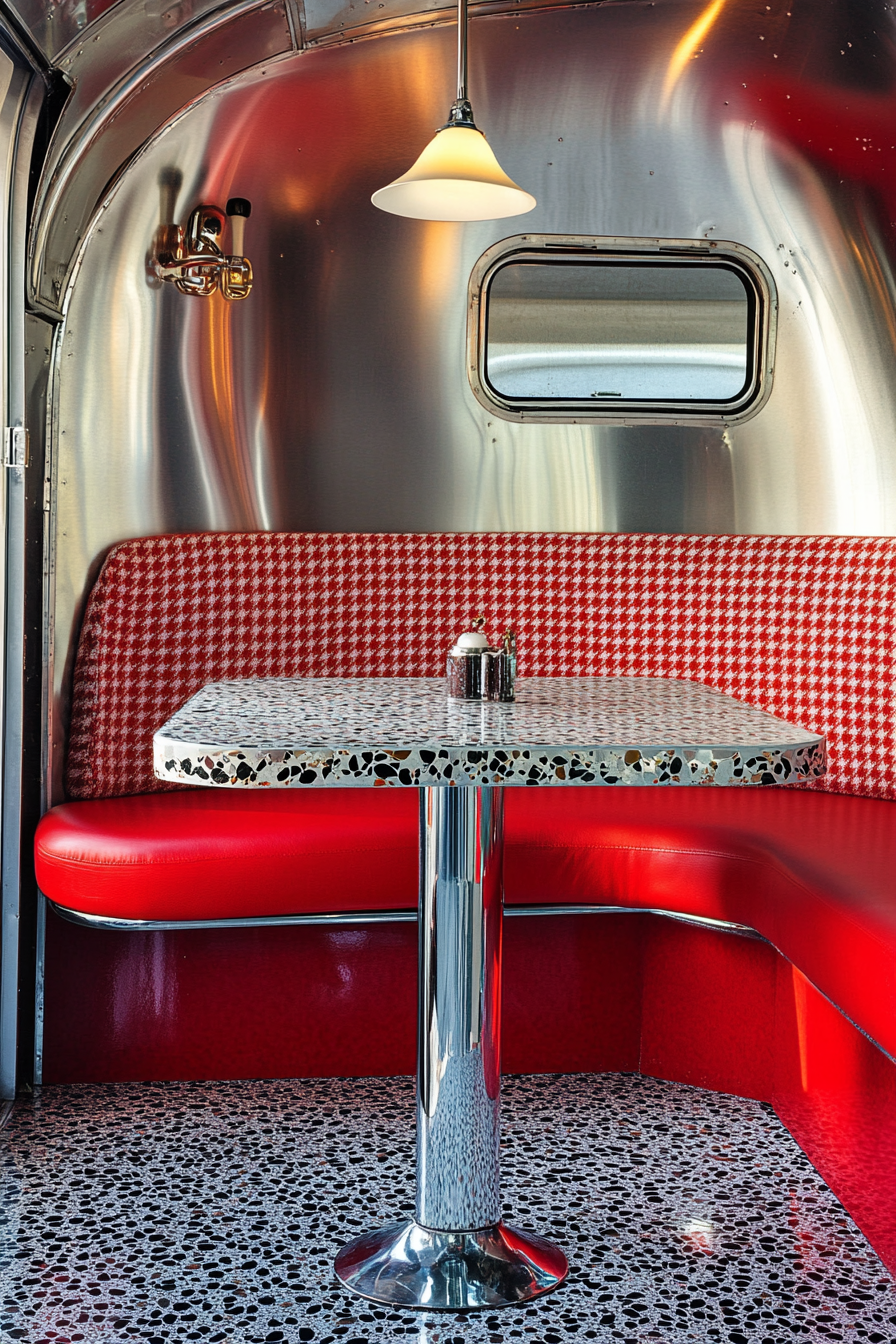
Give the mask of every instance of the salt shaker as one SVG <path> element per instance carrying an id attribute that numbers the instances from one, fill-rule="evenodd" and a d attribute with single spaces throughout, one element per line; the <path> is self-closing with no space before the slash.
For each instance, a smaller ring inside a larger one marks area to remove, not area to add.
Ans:
<path id="1" fill-rule="evenodd" d="M 490 653 L 488 642 L 482 631 L 485 618 L 479 617 L 473 624 L 473 629 L 460 635 L 447 657 L 448 694 L 450 699 L 478 701 L 488 697 L 488 686 L 483 677 L 484 669 L 488 677 L 488 657 Z"/>

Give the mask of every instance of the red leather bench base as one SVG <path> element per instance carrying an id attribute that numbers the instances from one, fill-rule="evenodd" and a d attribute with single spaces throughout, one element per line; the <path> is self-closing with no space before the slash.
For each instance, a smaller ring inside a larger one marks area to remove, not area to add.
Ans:
<path id="1" fill-rule="evenodd" d="M 509 811 L 505 888 L 509 902 L 555 900 L 649 907 L 746 924 L 770 940 L 815 986 L 886 1050 L 896 1056 L 896 806 L 891 802 L 785 789 L 618 789 L 546 790 L 551 796 L 536 800 L 528 791 Z"/>
<path id="2" fill-rule="evenodd" d="M 746 924 L 768 937 L 804 974 L 888 1051 L 896 1053 L 896 815 L 890 802 L 783 789 L 645 788 L 507 790 L 505 889 L 508 903 L 597 903 L 653 907 Z M 138 919 L 188 919 L 414 907 L 417 881 L 417 792 L 385 789 L 263 793 L 211 791 L 180 792 L 61 805 L 42 819 L 36 839 L 36 871 L 41 890 L 61 905 L 84 912 Z"/>

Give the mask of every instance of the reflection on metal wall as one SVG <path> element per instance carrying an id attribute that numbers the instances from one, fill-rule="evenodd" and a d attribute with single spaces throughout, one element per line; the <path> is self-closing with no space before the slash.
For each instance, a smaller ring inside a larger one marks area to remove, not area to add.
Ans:
<path id="1" fill-rule="evenodd" d="M 767 11 L 746 0 L 670 1 L 477 17 L 471 29 L 474 105 L 505 169 L 539 199 L 524 225 L 535 233 L 730 239 L 754 249 L 772 269 L 779 302 L 775 390 L 756 418 L 732 428 L 515 424 L 491 417 L 474 399 L 464 373 L 466 290 L 470 270 L 487 246 L 521 229 L 517 220 L 463 226 L 407 221 L 375 211 L 369 194 L 408 166 L 443 118 L 452 90 L 453 31 L 441 26 L 281 57 L 195 103 L 126 168 L 80 255 L 57 348 L 55 389 L 56 689 L 62 692 L 80 603 L 105 549 L 125 537 L 184 529 L 508 529 L 888 533 L 896 532 L 896 320 L 891 259 L 896 177 L 893 21 L 883 5 L 793 0 Z M 255 289 L 241 304 L 190 298 L 147 281 L 146 255 L 159 219 L 159 176 L 174 167 L 182 174 L 178 221 L 197 204 L 241 196 L 253 202 L 245 246 L 255 270 Z"/>

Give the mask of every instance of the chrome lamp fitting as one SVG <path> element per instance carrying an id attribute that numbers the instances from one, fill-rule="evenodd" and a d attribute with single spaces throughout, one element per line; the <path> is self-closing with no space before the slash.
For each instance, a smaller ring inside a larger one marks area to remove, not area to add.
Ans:
<path id="1" fill-rule="evenodd" d="M 243 198 L 231 198 L 227 203 L 226 212 L 213 205 L 200 205 L 191 212 L 186 229 L 172 223 L 161 225 L 156 235 L 151 266 L 152 273 L 158 280 L 173 283 L 181 293 L 204 297 L 212 296 L 219 288 L 225 300 L 245 299 L 252 290 L 253 274 L 251 262 L 243 253 L 245 222 L 251 212 L 250 202 Z M 230 220 L 232 253 L 225 253 L 220 245 Z"/>

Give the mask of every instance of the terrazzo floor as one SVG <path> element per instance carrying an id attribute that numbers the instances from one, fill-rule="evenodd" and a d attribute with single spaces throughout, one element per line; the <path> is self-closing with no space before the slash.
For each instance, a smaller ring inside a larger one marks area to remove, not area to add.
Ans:
<path id="1" fill-rule="evenodd" d="M 17 1106 L 0 1139 L 0 1338 L 39 1344 L 124 1340 L 349 1344 L 406 1339 L 417 1344 L 563 1343 L 574 1340 L 782 1344 L 786 1341 L 896 1341 L 896 1284 L 768 1106 L 633 1075 L 511 1077 L 505 1080 L 502 1156 L 507 1220 L 549 1234 L 567 1250 L 573 1268 L 565 1287 L 529 1306 L 463 1316 L 385 1311 L 350 1296 L 333 1277 L 332 1259 L 340 1244 L 361 1231 L 413 1211 L 413 1083 L 408 1079 L 74 1086 L 48 1089 Z"/>

